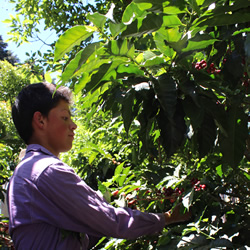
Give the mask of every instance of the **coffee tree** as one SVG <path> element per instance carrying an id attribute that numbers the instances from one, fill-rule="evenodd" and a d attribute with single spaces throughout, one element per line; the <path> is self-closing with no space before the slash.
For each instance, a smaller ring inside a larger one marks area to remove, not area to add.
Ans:
<path id="1" fill-rule="evenodd" d="M 98 245 L 107 249 L 160 249 L 205 247 L 209 249 L 215 247 L 223 247 L 236 248 L 249 245 L 249 133 L 248 129 L 250 56 L 249 15 L 250 2 L 243 0 L 232 1 L 224 0 L 219 1 L 201 0 L 192 1 L 134 0 L 126 8 L 119 22 L 113 15 L 114 5 L 107 14 L 93 13 L 87 15 L 90 25 L 78 25 L 67 30 L 56 42 L 54 57 L 54 62 L 58 63 L 77 46 L 95 34 L 94 41 L 81 47 L 72 59 L 68 61 L 61 77 L 61 84 L 70 84 L 78 98 L 79 106 L 84 105 L 79 122 L 95 123 L 94 127 L 89 126 L 90 138 L 83 149 L 80 143 L 72 149 L 80 158 L 71 159 L 87 182 L 92 169 L 97 177 L 95 184 L 113 205 L 127 206 L 144 211 L 164 212 L 182 202 L 182 209 L 192 209 L 193 219 L 185 224 L 166 227 L 160 235 L 140 238 L 134 241 L 111 239 L 102 239 Z"/>

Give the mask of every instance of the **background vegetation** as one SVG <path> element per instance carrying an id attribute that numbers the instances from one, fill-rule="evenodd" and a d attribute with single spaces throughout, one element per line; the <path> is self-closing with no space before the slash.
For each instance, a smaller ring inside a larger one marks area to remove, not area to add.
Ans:
<path id="1" fill-rule="evenodd" d="M 78 127 L 78 133 L 74 146 L 70 152 L 62 156 L 63 160 L 75 168 L 78 173 L 89 185 L 103 193 L 107 200 L 116 206 L 127 206 L 143 211 L 164 212 L 182 202 L 183 210 L 191 209 L 193 213 L 192 222 L 166 227 L 160 235 L 152 237 L 145 237 L 132 241 L 117 239 L 102 239 L 96 249 L 175 249 L 222 248 L 243 249 L 249 245 L 249 131 L 249 76 L 250 72 L 249 1 L 241 0 L 234 1 L 222 0 L 218 1 L 204 0 L 189 1 L 183 0 L 170 1 L 158 0 L 111 1 L 107 2 L 96 1 L 93 5 L 83 5 L 74 1 L 23 1 L 16 1 L 16 7 L 23 19 L 14 16 L 11 21 L 16 35 L 12 38 L 19 42 L 24 41 L 35 34 L 36 24 L 43 19 L 47 28 L 55 29 L 60 36 L 57 42 L 51 45 L 52 50 L 33 61 L 36 67 L 45 70 L 63 70 L 58 84 L 70 86 L 75 94 L 75 105 L 73 110 Z M 1 142 L 5 148 L 10 146 L 4 135 Z M 19 88 L 20 80 L 16 79 L 14 91 Z M 7 159 L 7 151 L 4 155 L 2 159 Z M 17 151 L 21 144 L 16 143 Z"/>

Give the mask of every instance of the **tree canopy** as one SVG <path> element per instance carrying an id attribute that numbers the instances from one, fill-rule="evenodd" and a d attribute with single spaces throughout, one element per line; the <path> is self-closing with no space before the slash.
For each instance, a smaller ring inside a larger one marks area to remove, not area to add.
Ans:
<path id="1" fill-rule="evenodd" d="M 5 60 L 9 62 L 13 65 L 15 65 L 13 64 L 19 61 L 19 59 L 15 56 L 14 56 L 12 52 L 8 50 L 7 49 L 8 44 L 4 42 L 1 35 L 0 36 L 0 60 Z"/>

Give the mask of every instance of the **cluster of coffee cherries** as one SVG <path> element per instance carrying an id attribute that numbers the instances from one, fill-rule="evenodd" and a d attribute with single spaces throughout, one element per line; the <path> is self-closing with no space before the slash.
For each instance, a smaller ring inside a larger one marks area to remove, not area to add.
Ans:
<path id="1" fill-rule="evenodd" d="M 200 61 L 195 63 L 194 66 L 195 69 L 200 70 L 207 68 L 207 72 L 210 74 L 218 74 L 222 71 L 221 70 L 216 68 L 214 64 L 215 63 L 211 63 L 208 68 L 207 62 L 204 59 Z"/>
<path id="2" fill-rule="evenodd" d="M 196 178 L 192 178 L 191 183 L 195 191 L 199 191 L 204 190 L 206 189 L 206 185 L 204 184 L 200 184 L 201 182 Z"/>
<path id="3" fill-rule="evenodd" d="M 215 65 L 213 64 L 215 63 L 211 63 L 209 67 L 207 68 L 207 72 L 210 74 L 218 74 L 222 71 L 220 69 L 216 69 Z"/>
<path id="4" fill-rule="evenodd" d="M 164 188 L 154 190 L 150 189 L 146 190 L 142 190 L 139 188 L 134 189 L 134 190 L 133 194 L 129 193 L 130 194 L 121 193 L 121 195 L 123 195 L 127 202 L 128 207 L 135 209 L 136 209 L 136 205 L 138 204 L 138 201 L 159 201 L 168 200 L 171 202 L 169 203 L 174 203 L 177 199 L 178 197 L 182 196 L 185 190 L 182 188 L 177 187 L 174 189 L 171 187 L 162 187 Z M 194 188 L 194 191 L 201 191 L 206 189 L 206 185 L 201 183 L 197 178 L 192 178 L 190 182 L 192 187 Z M 119 194 L 119 190 L 115 190 L 112 194 L 113 197 L 117 197 Z"/>
<path id="5" fill-rule="evenodd" d="M 196 62 L 194 65 L 195 69 L 199 70 L 203 69 L 207 67 L 207 62 L 204 60 L 199 61 L 201 62 Z"/>

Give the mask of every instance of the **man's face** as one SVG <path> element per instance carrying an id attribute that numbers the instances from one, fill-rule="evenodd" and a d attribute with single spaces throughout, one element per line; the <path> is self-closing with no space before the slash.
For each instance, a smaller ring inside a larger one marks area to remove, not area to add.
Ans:
<path id="1" fill-rule="evenodd" d="M 55 155 L 58 156 L 60 152 L 65 152 L 71 149 L 73 140 L 74 138 L 74 131 L 77 127 L 77 125 L 72 121 L 70 112 L 69 105 L 66 101 L 62 100 L 61 100 L 55 108 L 51 109 L 46 120 L 46 129 L 47 149 Z"/>

